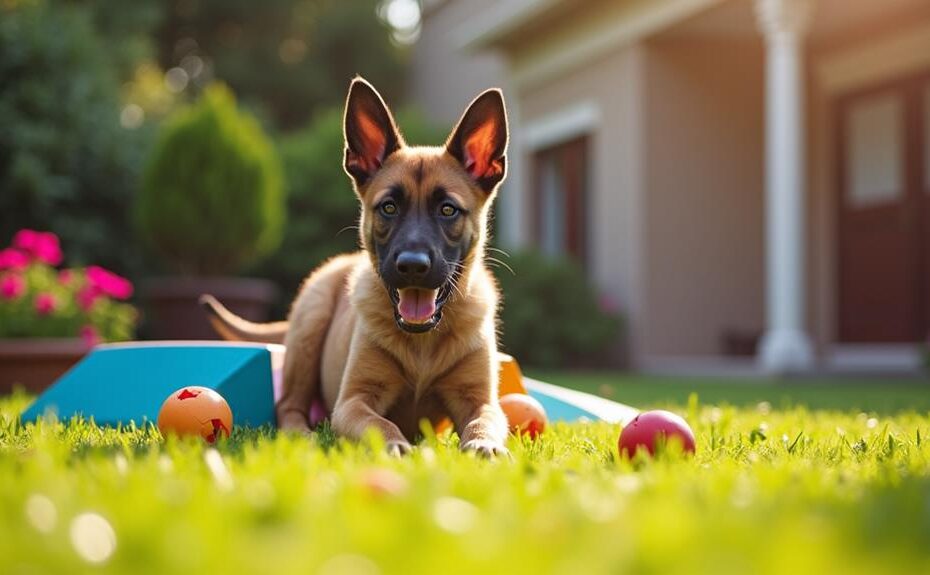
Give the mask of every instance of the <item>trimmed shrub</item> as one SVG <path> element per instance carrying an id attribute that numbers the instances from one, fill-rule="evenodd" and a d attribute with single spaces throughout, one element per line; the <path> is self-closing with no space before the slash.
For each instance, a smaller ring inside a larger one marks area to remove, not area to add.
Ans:
<path id="1" fill-rule="evenodd" d="M 136 223 L 142 238 L 178 273 L 193 275 L 221 275 L 235 272 L 277 248 L 281 241 L 285 214 L 279 161 L 274 148 L 254 118 L 238 110 L 233 95 L 224 85 L 213 85 L 206 90 L 197 104 L 178 113 L 164 125 L 143 176 L 142 189 L 136 205 Z"/>
<path id="2" fill-rule="evenodd" d="M 588 366 L 604 362 L 612 345 L 617 343 L 622 321 L 615 313 L 599 303 L 596 292 L 587 280 L 584 271 L 575 263 L 565 260 L 552 260 L 538 254 L 528 252 L 515 255 L 505 260 L 513 271 L 500 267 L 494 268 L 504 297 L 499 316 L 501 337 L 500 348 L 525 364 L 542 367 Z"/>

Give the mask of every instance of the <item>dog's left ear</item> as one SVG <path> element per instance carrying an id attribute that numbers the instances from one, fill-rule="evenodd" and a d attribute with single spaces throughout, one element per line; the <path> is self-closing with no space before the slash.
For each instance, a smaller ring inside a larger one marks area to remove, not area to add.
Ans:
<path id="1" fill-rule="evenodd" d="M 468 107 L 446 143 L 447 152 L 458 160 L 468 173 L 484 191 L 490 193 L 504 178 L 506 171 L 506 159 L 505 155 L 508 139 L 508 128 L 506 112 L 502 92 L 497 89 L 490 89 L 479 95 Z"/>
<path id="2" fill-rule="evenodd" d="M 358 186 L 364 185 L 381 166 L 387 157 L 405 144 L 389 110 L 379 94 L 369 83 L 360 77 L 356 77 L 351 83 L 344 116 L 344 126 L 345 146 L 344 169 L 355 181 Z"/>

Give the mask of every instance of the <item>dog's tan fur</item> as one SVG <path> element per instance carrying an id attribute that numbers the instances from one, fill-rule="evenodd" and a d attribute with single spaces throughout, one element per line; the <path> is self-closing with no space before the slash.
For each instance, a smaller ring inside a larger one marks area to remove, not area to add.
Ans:
<path id="1" fill-rule="evenodd" d="M 503 146 L 499 158 L 479 158 L 466 165 L 449 152 L 456 130 L 445 147 L 407 147 L 397 132 L 399 148 L 375 166 L 368 165 L 370 180 L 354 183 L 361 205 L 360 238 L 363 251 L 333 258 L 314 271 L 304 283 L 292 307 L 287 323 L 254 325 L 235 317 L 211 298 L 205 298 L 214 325 L 225 338 L 267 341 L 284 341 L 287 347 L 284 371 L 284 393 L 276 407 L 281 428 L 307 430 L 309 405 L 318 395 L 332 415 L 333 429 L 344 437 L 359 438 L 371 428 L 379 430 L 393 452 L 406 453 L 422 419 L 435 423 L 450 416 L 460 437 L 462 448 L 489 455 L 505 453 L 506 421 L 497 401 L 497 374 L 495 316 L 498 299 L 496 284 L 484 264 L 488 211 L 503 173 Z M 443 309 L 442 321 L 428 333 L 412 334 L 400 329 L 395 321 L 394 305 L 378 274 L 378 260 L 372 244 L 384 231 L 373 210 L 388 189 L 400 185 L 419 203 L 439 185 L 456 199 L 467 215 L 456 222 L 451 234 L 470 241 L 471 248 L 461 262 L 461 272 L 456 288 Z M 496 127 L 479 125 L 464 136 L 479 155 L 491 145 L 478 140 Z M 478 180 L 482 172 L 497 176 L 492 186 L 484 190 Z M 353 112 L 351 101 L 347 105 L 347 126 Z M 353 158 L 347 148 L 347 171 Z M 506 117 L 501 128 L 506 139 Z"/>

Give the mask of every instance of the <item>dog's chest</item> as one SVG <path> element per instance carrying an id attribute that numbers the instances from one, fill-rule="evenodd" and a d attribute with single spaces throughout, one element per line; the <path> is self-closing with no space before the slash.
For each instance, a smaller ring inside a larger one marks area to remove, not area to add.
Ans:
<path id="1" fill-rule="evenodd" d="M 405 374 L 408 385 L 414 392 L 416 396 L 423 396 L 436 379 L 453 367 L 455 359 L 450 352 L 450 347 L 444 339 L 429 337 L 421 340 L 415 339 L 404 347 L 403 353 L 397 355 Z"/>

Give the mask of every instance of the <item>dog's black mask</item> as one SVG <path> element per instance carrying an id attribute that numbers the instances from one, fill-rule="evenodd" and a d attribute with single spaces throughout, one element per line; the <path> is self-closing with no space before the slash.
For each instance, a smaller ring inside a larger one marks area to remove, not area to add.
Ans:
<path id="1" fill-rule="evenodd" d="M 424 333 L 433 329 L 441 322 L 443 307 L 452 294 L 460 275 L 463 260 L 469 249 L 468 241 L 457 236 L 456 230 L 462 227 L 459 219 L 467 216 L 465 209 L 441 188 L 415 195 L 396 185 L 373 208 L 373 217 L 377 219 L 373 246 L 379 263 L 379 273 L 394 306 L 395 321 L 400 328 L 411 333 Z"/>

